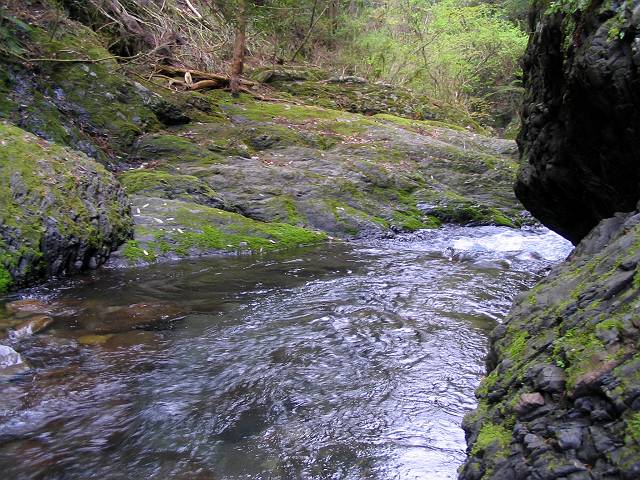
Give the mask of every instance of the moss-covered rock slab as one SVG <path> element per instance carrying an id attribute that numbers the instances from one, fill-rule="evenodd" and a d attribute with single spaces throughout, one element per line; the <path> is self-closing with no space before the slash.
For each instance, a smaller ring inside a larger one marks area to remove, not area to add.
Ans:
<path id="1" fill-rule="evenodd" d="M 28 285 L 49 275 L 59 275 L 97 267 L 107 259 L 111 252 L 131 234 L 131 220 L 128 203 L 123 190 L 115 178 L 100 165 L 83 154 L 46 141 L 10 124 L 0 122 L 0 292 L 10 288 Z"/>
<path id="2" fill-rule="evenodd" d="M 218 91 L 196 97 L 217 105 L 224 117 L 212 122 L 202 122 L 174 127 L 167 131 L 141 136 L 128 160 L 131 167 L 144 169 L 127 172 L 121 177 L 131 193 L 190 201 L 237 212 L 259 221 L 283 223 L 320 230 L 342 237 L 360 237 L 378 235 L 389 230 L 406 231 L 436 227 L 444 222 L 478 225 L 496 224 L 516 227 L 529 220 L 511 191 L 516 169 L 515 142 L 489 138 L 463 128 L 434 121 L 411 120 L 386 113 L 370 117 L 338 110 L 296 104 L 260 102 L 246 95 L 234 99 L 226 92 Z M 220 198 L 220 204 L 214 205 L 201 195 L 186 196 L 177 183 L 188 179 L 201 190 L 205 185 Z"/>
<path id="3" fill-rule="evenodd" d="M 191 202 L 161 198 L 133 196 L 133 215 L 135 223 L 135 237 L 123 245 L 110 263 L 114 266 L 128 266 L 189 257 L 228 253 L 237 254 L 248 254 L 315 244 L 326 240 L 326 234 L 297 227 L 284 223 L 267 223 L 254 220 L 236 213 L 226 211 Z"/>

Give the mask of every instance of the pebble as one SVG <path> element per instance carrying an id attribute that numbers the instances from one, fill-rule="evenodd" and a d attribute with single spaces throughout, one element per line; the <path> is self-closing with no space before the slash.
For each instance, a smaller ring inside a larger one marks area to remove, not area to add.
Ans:
<path id="1" fill-rule="evenodd" d="M 27 362 L 23 359 L 21 355 L 12 348 L 4 345 L 0 345 L 0 376 L 13 376 L 28 371 L 30 367 Z"/>

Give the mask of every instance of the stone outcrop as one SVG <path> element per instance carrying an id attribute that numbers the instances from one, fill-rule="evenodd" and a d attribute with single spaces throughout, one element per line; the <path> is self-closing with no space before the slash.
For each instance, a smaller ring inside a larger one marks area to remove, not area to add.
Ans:
<path id="1" fill-rule="evenodd" d="M 130 236 L 132 228 L 128 202 L 123 190 L 115 178 L 100 165 L 82 153 L 46 141 L 15 126 L 0 123 L 0 291 L 30 284 L 47 276 L 71 273 L 90 268 L 96 268 L 106 260 L 111 252 Z"/>
<path id="2" fill-rule="evenodd" d="M 576 243 L 581 239 L 601 220 L 621 211 L 631 211 L 640 197 L 640 58 L 640 0 L 622 0 L 602 1 L 594 0 L 585 2 L 554 2 L 550 7 L 543 3 L 533 8 L 531 16 L 532 35 L 524 60 L 524 75 L 526 91 L 522 128 L 518 140 L 522 155 L 522 164 L 515 190 L 518 197 L 529 211 L 546 225 Z"/>
<path id="3" fill-rule="evenodd" d="M 465 418 L 464 426 L 469 444 L 469 457 L 460 474 L 461 480 L 496 479 L 640 479 L 640 355 L 637 350 L 640 332 L 640 212 L 616 215 L 600 223 L 578 246 L 567 262 L 558 266 L 537 286 L 519 297 L 505 322 L 494 330 L 488 362 L 489 374 L 478 388 L 479 408 Z"/>
<path id="4" fill-rule="evenodd" d="M 637 202 L 640 197 L 640 75 L 640 1 L 614 2 L 557 2 L 549 6 L 537 5 L 532 14 L 532 35 L 525 60 L 526 99 L 519 144 L 523 158 L 516 185 L 516 194 L 537 218 L 578 245 L 570 258 L 530 291 L 520 295 L 506 320 L 493 331 L 487 365 L 488 374 L 476 392 L 480 406 L 463 421 L 468 443 L 468 459 L 459 472 L 462 480 L 497 479 L 640 479 L 640 289 L 640 215 Z"/>

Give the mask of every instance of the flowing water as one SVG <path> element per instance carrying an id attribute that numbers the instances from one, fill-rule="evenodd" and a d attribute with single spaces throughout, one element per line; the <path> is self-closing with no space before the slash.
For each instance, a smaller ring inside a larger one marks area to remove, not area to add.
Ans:
<path id="1" fill-rule="evenodd" d="M 496 227 L 449 227 L 386 240 L 324 246 L 277 254 L 203 259 L 130 270 L 105 271 L 26 293 L 49 302 L 56 322 L 44 333 L 11 341 L 34 368 L 17 378 L 0 380 L 0 470 L 6 479 L 453 479 L 466 451 L 461 417 L 475 405 L 473 392 L 483 374 L 488 332 L 507 312 L 515 295 L 533 284 L 551 265 L 568 255 L 571 246 L 547 230 L 520 231 Z"/>

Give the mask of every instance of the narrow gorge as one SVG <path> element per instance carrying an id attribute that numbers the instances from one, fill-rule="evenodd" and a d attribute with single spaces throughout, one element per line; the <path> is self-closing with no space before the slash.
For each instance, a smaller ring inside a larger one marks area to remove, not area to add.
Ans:
<path id="1" fill-rule="evenodd" d="M 523 17 L 521 6 L 503 11 L 482 2 L 409 2 L 398 18 L 391 2 L 231 2 L 41 1 L 0 3 L 0 468 L 12 479 L 167 478 L 230 479 L 629 479 L 640 478 L 640 162 L 640 2 L 537 2 L 531 7 L 521 89 L 516 52 L 492 61 L 526 39 L 512 29 Z M 342 41 L 362 28 L 355 20 L 362 16 L 382 31 L 388 24 L 421 38 L 421 54 L 393 64 L 394 44 L 361 40 L 340 53 L 345 63 L 369 48 L 368 67 L 330 65 Z M 458 62 L 455 73 L 466 89 L 446 98 L 440 73 L 453 54 L 444 50 L 458 21 L 467 49 L 484 42 L 473 21 L 503 30 L 488 37 L 492 59 L 482 56 L 469 79 Z M 239 12 L 250 12 L 246 70 L 224 75 L 214 46 L 190 50 L 186 40 L 240 38 Z M 443 64 L 429 58 L 420 21 L 437 31 L 431 39 Z M 292 61 L 270 56 L 285 39 L 291 44 Z M 287 37 L 296 17 L 276 14 L 305 13 L 304 30 Z M 386 81 L 375 55 L 405 83 Z M 407 80 L 421 75 L 437 80 L 426 90 Z M 426 65 L 414 71 L 401 70 L 420 60 Z"/>

